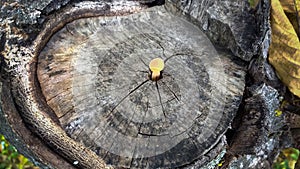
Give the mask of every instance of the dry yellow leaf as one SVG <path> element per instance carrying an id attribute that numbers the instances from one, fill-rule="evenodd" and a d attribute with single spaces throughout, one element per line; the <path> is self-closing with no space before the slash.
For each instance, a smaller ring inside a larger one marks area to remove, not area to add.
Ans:
<path id="1" fill-rule="evenodd" d="M 292 24 L 286 15 L 282 6 L 281 1 L 277 0 L 271 0 L 271 20 L 272 36 L 272 40 L 269 51 L 269 61 L 274 67 L 279 77 L 283 82 L 290 90 L 294 94 L 300 97 L 300 44 L 299 39 L 295 30 Z M 288 2 L 289 0 L 285 1 Z"/>
<path id="2" fill-rule="evenodd" d="M 300 19 L 299 21 L 300 11 L 300 0 L 280 0 L 280 2 L 285 13 L 288 17 L 293 26 L 297 33 L 299 38 L 299 25 Z"/>

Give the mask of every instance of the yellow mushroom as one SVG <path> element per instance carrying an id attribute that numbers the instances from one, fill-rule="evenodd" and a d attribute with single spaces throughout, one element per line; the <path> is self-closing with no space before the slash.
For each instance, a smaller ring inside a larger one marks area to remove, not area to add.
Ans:
<path id="1" fill-rule="evenodd" d="M 156 58 L 152 60 L 151 59 L 149 66 L 149 68 L 151 72 L 150 79 L 154 81 L 156 81 L 160 79 L 161 77 L 161 72 L 164 68 L 164 61 L 160 58 Z"/>

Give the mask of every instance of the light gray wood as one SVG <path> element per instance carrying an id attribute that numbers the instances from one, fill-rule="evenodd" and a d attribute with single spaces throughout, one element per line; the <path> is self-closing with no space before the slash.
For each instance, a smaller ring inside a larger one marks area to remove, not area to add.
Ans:
<path id="1" fill-rule="evenodd" d="M 39 56 L 37 73 L 43 94 L 48 104 L 55 112 L 66 132 L 77 141 L 81 142 L 98 153 L 108 163 L 116 166 L 136 168 L 179 167 L 189 164 L 204 155 L 216 144 L 227 129 L 233 116 L 234 112 L 227 112 L 224 105 L 237 104 L 230 99 L 242 96 L 244 83 L 243 79 L 244 73 L 239 70 L 240 76 L 232 76 L 225 73 L 226 67 L 229 63 L 225 62 L 225 58 L 217 52 L 209 40 L 197 27 L 186 21 L 169 13 L 162 6 L 152 8 L 139 13 L 123 16 L 111 16 L 79 19 L 68 24 L 53 36 Z M 149 62 L 157 56 L 165 60 L 165 68 L 162 74 L 163 78 L 156 82 L 149 80 Z"/>
<path id="2" fill-rule="evenodd" d="M 243 66 L 238 66 L 231 57 L 224 53 L 217 51 L 206 36 L 201 32 L 199 28 L 183 19 L 170 13 L 162 6 L 145 9 L 145 6 L 130 6 L 131 2 L 124 1 L 118 6 L 99 3 L 82 3 L 73 7 L 68 6 L 50 19 L 33 43 L 22 46 L 12 47 L 15 50 L 3 52 L 7 64 L 3 70 L 9 78 L 4 84 L 10 88 L 12 97 L 22 118 L 29 128 L 50 146 L 52 150 L 80 168 L 102 168 L 108 165 L 116 167 L 145 168 L 168 168 L 189 166 L 200 160 L 199 167 L 212 160 L 219 153 L 220 145 L 224 146 L 222 138 L 229 127 L 235 115 L 243 93 L 245 72 Z M 155 82 L 149 80 L 148 64 L 152 58 L 160 57 L 165 60 L 165 68 L 162 74 L 163 78 Z M 2 98 L 5 103 L 11 102 L 6 98 Z M 218 145 L 218 151 L 214 151 Z"/>

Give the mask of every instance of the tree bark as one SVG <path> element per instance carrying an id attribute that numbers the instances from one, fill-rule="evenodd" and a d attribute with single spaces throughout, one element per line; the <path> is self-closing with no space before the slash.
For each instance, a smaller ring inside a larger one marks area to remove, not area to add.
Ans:
<path id="1" fill-rule="evenodd" d="M 163 6 L 154 6 L 161 1 L 114 1 L 88 2 L 84 1 L 79 3 L 64 1 L 57 3 L 50 1 L 34 4 L 27 1 L 23 4 L 3 3 L 2 17 L 4 21 L 1 30 L 1 76 L 2 80 L 1 107 L 1 132 L 26 156 L 43 168 L 102 168 L 111 166 L 117 168 L 187 168 L 208 166 L 212 167 L 219 163 L 225 152 L 227 145 L 225 132 L 231 127 L 244 93 L 246 64 L 255 55 L 265 55 L 268 47 L 267 1 L 261 1 L 261 9 L 255 10 L 263 19 L 256 19 L 247 7 L 246 1 L 240 1 L 227 3 L 219 1 L 202 1 L 182 2 L 169 0 Z M 148 67 L 149 62 L 156 57 L 164 59 L 165 69 L 161 72 L 161 78 L 155 82 L 150 78 L 151 72 Z M 280 103 L 272 99 L 272 108 L 266 109 L 261 113 L 270 112 Z M 240 146 L 240 142 L 232 142 L 233 149 Z M 18 16 L 14 9 L 21 9 L 22 16 Z M 244 130 L 236 138 L 243 137 Z M 261 106 L 266 107 L 271 103 L 265 103 Z"/>

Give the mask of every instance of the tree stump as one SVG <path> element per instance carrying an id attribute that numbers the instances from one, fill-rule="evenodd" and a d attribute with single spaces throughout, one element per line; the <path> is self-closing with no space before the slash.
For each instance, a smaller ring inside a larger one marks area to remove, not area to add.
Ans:
<path id="1" fill-rule="evenodd" d="M 2 97 L 3 111 L 3 117 L 16 105 L 17 111 L 28 127 L 52 149 L 54 154 L 58 154 L 74 165 L 84 168 L 102 168 L 108 165 L 118 168 L 181 168 L 190 166 L 198 161 L 197 165 L 202 166 L 214 159 L 225 147 L 224 134 L 230 126 L 241 100 L 244 88 L 244 77 L 245 73 L 243 67 L 238 65 L 230 55 L 217 51 L 205 34 L 196 26 L 166 10 L 164 6 L 160 6 L 148 8 L 133 8 L 125 5 L 121 12 L 108 7 L 107 4 L 90 3 L 83 3 L 82 7 L 72 7 L 66 8 L 47 22 L 44 28 L 32 44 L 13 46 L 18 52 L 10 51 L 4 52 L 5 64 L 2 69 L 4 73 L 3 88 L 2 94 L 9 95 L 11 91 L 11 97 Z M 154 80 L 150 78 L 149 62 L 155 58 L 161 58 L 164 62 L 164 69 L 159 80 Z M 44 161 L 52 161 L 37 154 L 32 150 L 33 154 Z M 218 147 L 218 151 L 212 151 Z M 10 103 L 13 99 L 14 104 Z"/>

